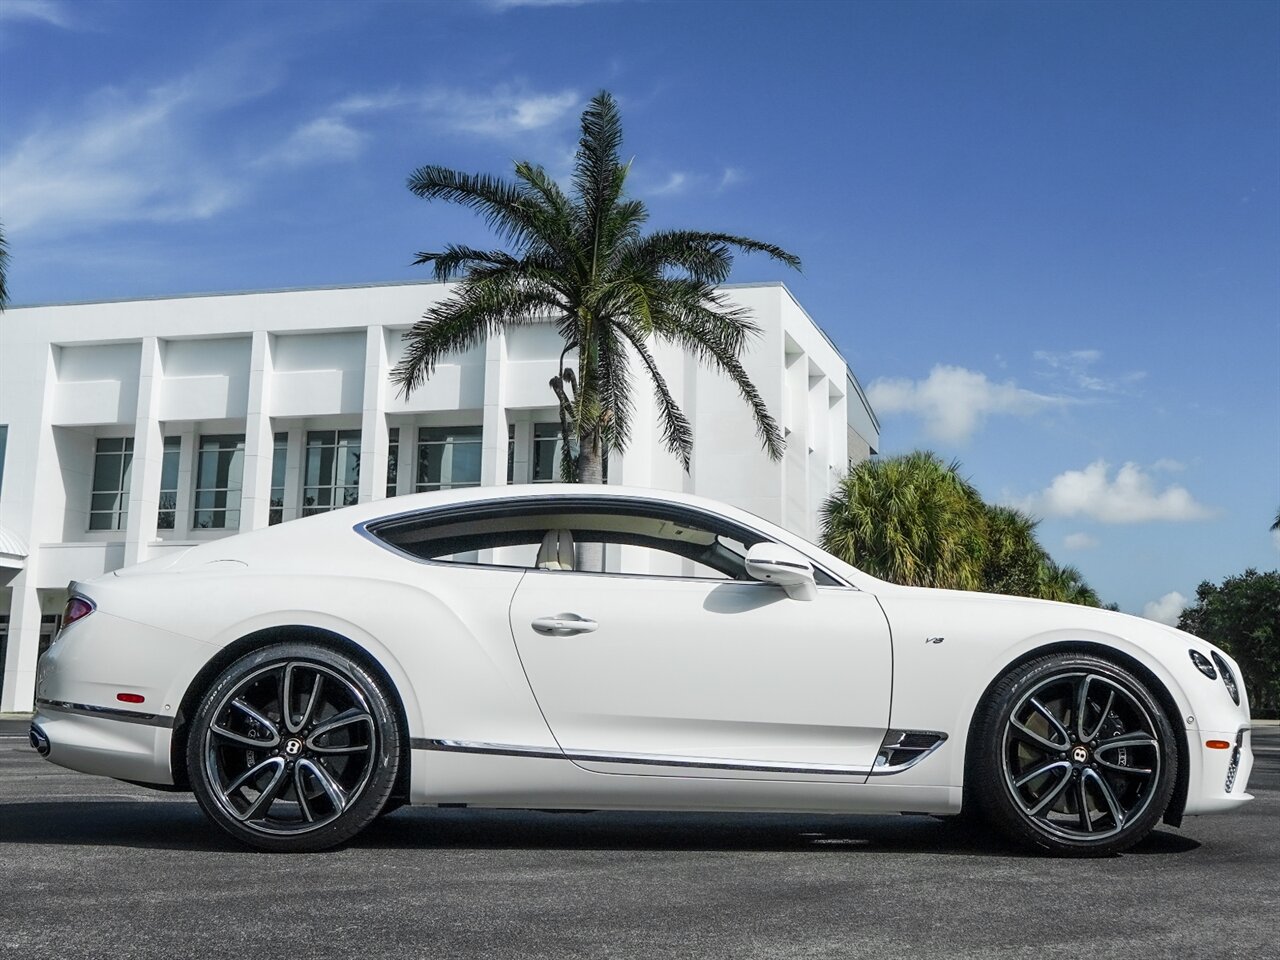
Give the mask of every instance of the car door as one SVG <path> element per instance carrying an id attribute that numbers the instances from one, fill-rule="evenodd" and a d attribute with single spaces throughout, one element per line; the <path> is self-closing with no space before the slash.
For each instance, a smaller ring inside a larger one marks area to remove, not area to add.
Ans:
<path id="1" fill-rule="evenodd" d="M 534 695 L 560 747 L 580 765 L 601 772 L 709 777 L 785 778 L 807 773 L 863 780 L 872 766 L 888 725 L 893 663 L 887 620 L 874 597 L 848 586 L 820 586 L 813 601 L 792 600 L 780 586 L 758 582 L 530 569 L 518 586 L 510 608 L 512 634 Z"/>

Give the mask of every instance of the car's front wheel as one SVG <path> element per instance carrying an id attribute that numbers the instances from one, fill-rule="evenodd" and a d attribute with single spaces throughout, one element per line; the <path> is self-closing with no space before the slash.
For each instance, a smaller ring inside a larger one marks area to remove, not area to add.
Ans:
<path id="1" fill-rule="evenodd" d="M 401 734 L 388 690 L 359 663 L 328 647 L 288 641 L 257 650 L 227 666 L 204 696 L 194 716 L 188 743 L 188 771 L 196 798 L 207 815 L 231 836 L 263 850 L 301 852 L 325 849 L 349 840 L 380 814 L 395 785 L 401 757 Z"/>
<path id="2" fill-rule="evenodd" d="M 1177 775 L 1178 759 L 1174 732 L 1166 714 L 1145 684 L 1121 666 L 1096 656 L 1071 653 L 1044 656 L 1015 668 L 997 684 L 979 716 L 974 748 L 975 794 L 988 818 L 1016 840 L 1039 850 L 1065 856 L 1100 856 L 1118 853 L 1143 839 L 1159 821 L 1171 797 Z"/>

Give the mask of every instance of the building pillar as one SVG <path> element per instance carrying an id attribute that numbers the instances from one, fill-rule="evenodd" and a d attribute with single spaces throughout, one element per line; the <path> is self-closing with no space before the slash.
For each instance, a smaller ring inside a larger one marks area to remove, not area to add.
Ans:
<path id="1" fill-rule="evenodd" d="M 0 692 L 0 712 L 29 712 L 33 709 L 36 667 L 39 651 L 39 637 L 41 626 L 41 607 L 36 584 L 35 572 L 30 566 L 36 559 L 34 552 L 28 559 L 28 566 L 17 575 L 10 585 L 12 592 L 7 644 L 3 677 L 3 688 Z"/>
<path id="2" fill-rule="evenodd" d="M 482 440 L 481 486 L 505 485 L 507 476 L 508 428 L 506 405 L 505 375 L 507 362 L 507 355 L 505 335 L 500 330 L 490 335 L 486 343 L 485 377 Z"/>
<path id="3" fill-rule="evenodd" d="M 146 337 L 142 339 L 138 391 L 124 551 L 124 565 L 130 565 L 147 559 L 148 547 L 157 537 L 157 515 L 162 472 L 164 441 L 159 412 L 163 375 L 161 344 L 157 337 Z"/>
<path id="4" fill-rule="evenodd" d="M 380 325 L 370 325 L 366 331 L 361 438 L 361 453 L 359 477 L 359 503 L 365 503 L 386 498 L 387 466 L 389 445 L 385 398 L 389 369 L 384 328 Z"/>
<path id="5" fill-rule="evenodd" d="M 272 469 L 274 450 L 274 438 L 270 414 L 271 390 L 273 371 L 270 334 L 263 329 L 253 332 L 246 413 L 245 447 L 241 499 L 240 531 L 245 531 L 263 528 L 269 525 Z"/>

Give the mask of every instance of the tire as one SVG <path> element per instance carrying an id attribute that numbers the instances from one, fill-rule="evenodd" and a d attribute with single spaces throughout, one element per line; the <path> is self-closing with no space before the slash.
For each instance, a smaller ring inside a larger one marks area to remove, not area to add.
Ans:
<path id="1" fill-rule="evenodd" d="M 309 643 L 283 642 L 254 651 L 226 667 L 203 697 L 193 719 L 187 754 L 189 779 L 200 807 L 217 825 L 237 840 L 264 851 L 309 852 L 330 848 L 351 839 L 376 818 L 388 803 L 401 766 L 402 735 L 390 693 L 362 664 L 333 649 Z M 281 708 L 286 702 L 290 707 L 287 718 Z"/>
<path id="2" fill-rule="evenodd" d="M 1142 840 L 1161 819 L 1172 795 L 1178 772 L 1176 734 L 1160 704 L 1142 681 L 1115 663 L 1091 654 L 1066 653 L 1043 656 L 1013 669 L 997 683 L 977 717 L 973 742 L 973 794 L 989 822 L 1017 843 L 1043 853 L 1068 857 L 1099 857 L 1117 854 Z"/>

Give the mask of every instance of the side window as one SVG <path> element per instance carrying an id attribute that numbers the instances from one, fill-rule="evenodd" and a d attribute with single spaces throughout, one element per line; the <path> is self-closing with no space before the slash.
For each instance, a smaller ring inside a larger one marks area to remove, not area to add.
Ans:
<path id="1" fill-rule="evenodd" d="M 744 559 L 750 546 L 763 539 L 760 534 L 715 517 L 666 505 L 614 501 L 592 504 L 554 501 L 517 506 L 495 504 L 462 513 L 437 513 L 370 524 L 367 531 L 392 548 L 421 560 L 474 564 L 565 572 L 749 581 Z M 819 583 L 836 582 L 822 574 Z"/>

